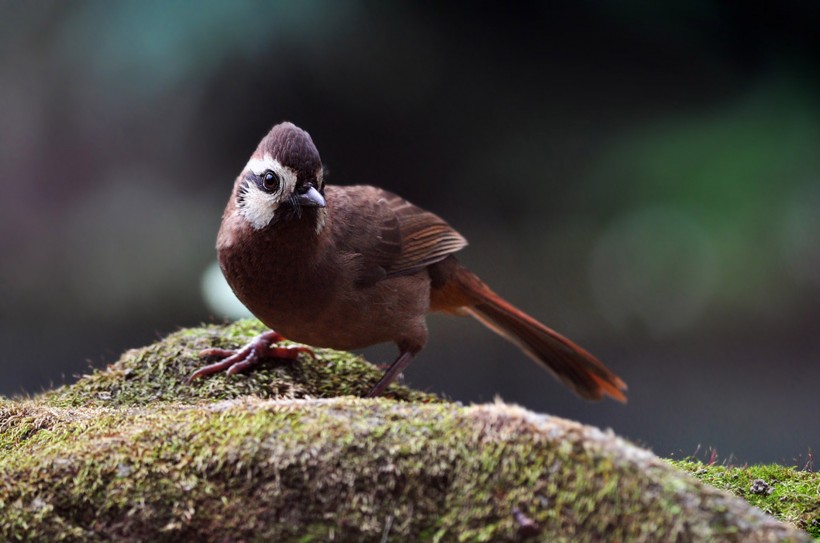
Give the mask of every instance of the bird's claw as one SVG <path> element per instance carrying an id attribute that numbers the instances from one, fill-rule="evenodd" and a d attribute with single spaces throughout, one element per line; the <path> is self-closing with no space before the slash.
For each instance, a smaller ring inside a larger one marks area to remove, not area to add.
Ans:
<path id="1" fill-rule="evenodd" d="M 204 349 L 199 353 L 202 358 L 219 357 L 223 359 L 202 367 L 195 371 L 188 379 L 189 384 L 199 378 L 223 371 L 230 375 L 245 371 L 258 363 L 264 358 L 295 359 L 302 353 L 308 354 L 315 359 L 316 355 L 311 348 L 304 346 L 279 347 L 275 345 L 285 338 L 272 330 L 259 335 L 242 348 L 234 350 L 217 348 Z"/>

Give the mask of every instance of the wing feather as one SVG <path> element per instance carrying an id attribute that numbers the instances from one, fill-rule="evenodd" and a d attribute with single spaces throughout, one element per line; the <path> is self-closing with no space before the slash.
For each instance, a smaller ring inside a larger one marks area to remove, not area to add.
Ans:
<path id="1" fill-rule="evenodd" d="M 347 200 L 333 212 L 348 215 L 340 222 L 346 225 L 340 239 L 351 251 L 360 255 L 363 268 L 361 274 L 362 283 L 371 283 L 373 279 L 413 273 L 443 259 L 468 245 L 466 239 L 439 217 L 414 205 L 393 193 L 369 186 L 327 186 L 328 190 L 335 194 L 329 194 L 328 202 Z"/>
<path id="2" fill-rule="evenodd" d="M 382 200 L 397 221 L 401 242 L 401 251 L 387 268 L 388 275 L 411 273 L 443 259 L 468 245 L 466 239 L 442 219 L 436 215 L 417 207 L 396 195 L 382 190 L 383 195 Z"/>

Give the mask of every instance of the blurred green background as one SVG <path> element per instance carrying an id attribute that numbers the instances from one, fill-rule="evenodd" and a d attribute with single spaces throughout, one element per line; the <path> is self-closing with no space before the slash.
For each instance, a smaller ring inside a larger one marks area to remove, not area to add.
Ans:
<path id="1" fill-rule="evenodd" d="M 32 393 L 114 360 L 124 348 L 142 345 L 178 327 L 224 319 L 220 309 L 206 303 L 201 280 L 215 258 L 213 246 L 222 211 L 234 179 L 267 129 L 289 119 L 311 132 L 335 183 L 371 183 L 390 189 L 445 217 L 472 242 L 460 258 L 509 300 L 593 351 L 630 385 L 628 406 L 579 401 L 507 343 L 470 321 L 433 316 L 429 345 L 406 374 L 408 383 L 464 401 L 491 401 L 496 395 L 531 408 L 610 428 L 665 455 L 683 456 L 712 447 L 735 463 L 773 461 L 802 464 L 820 445 L 820 360 L 820 10 L 816 2 L 791 0 L 774 3 L 581 1 L 561 3 L 437 3 L 325 1 L 3 1 L 0 11 L 0 394 Z M 368 351 L 380 363 L 393 361 L 392 347 Z"/>

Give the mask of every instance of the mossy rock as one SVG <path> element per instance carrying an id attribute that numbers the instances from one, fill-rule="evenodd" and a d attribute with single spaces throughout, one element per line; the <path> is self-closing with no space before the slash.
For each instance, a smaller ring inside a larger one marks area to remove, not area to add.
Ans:
<path id="1" fill-rule="evenodd" d="M 774 464 L 743 466 L 731 466 L 716 464 L 705 464 L 699 461 L 690 459 L 672 462 L 672 464 L 691 473 L 700 480 L 711 486 L 729 491 L 769 514 L 805 530 L 816 539 L 820 539 L 820 474 L 811 470 L 811 459 L 803 469 Z"/>
<path id="2" fill-rule="evenodd" d="M 388 398 L 361 399 L 382 373 L 356 356 L 319 349 L 317 358 L 262 365 L 247 375 L 215 376 L 189 386 L 185 380 L 200 362 L 196 352 L 209 346 L 236 347 L 262 328 L 256 323 L 243 322 L 230 326 L 183 330 L 148 348 L 127 352 L 120 361 L 73 384 L 31 399 L 0 401 L 0 541 L 522 541 L 810 541 L 806 533 L 779 522 L 740 499 L 705 485 L 673 466 L 607 432 L 501 403 L 466 407 L 399 386 L 391 387 Z"/>
<path id="3" fill-rule="evenodd" d="M 247 396 L 282 399 L 363 396 L 377 383 L 383 372 L 357 355 L 328 349 L 314 349 L 316 358 L 301 354 L 298 360 L 273 360 L 250 372 L 228 376 L 222 372 L 189 384 L 186 379 L 204 363 L 198 353 L 205 348 L 238 348 L 267 329 L 256 320 L 243 320 L 228 326 L 210 326 L 181 330 L 150 346 L 128 351 L 116 362 L 103 371 L 96 371 L 79 379 L 77 383 L 44 394 L 40 400 L 50 405 L 63 407 L 76 406 L 143 406 L 169 402 L 184 403 L 233 399 Z M 441 401 L 435 396 L 400 386 L 392 386 L 387 396 L 395 399 L 420 402 Z"/>

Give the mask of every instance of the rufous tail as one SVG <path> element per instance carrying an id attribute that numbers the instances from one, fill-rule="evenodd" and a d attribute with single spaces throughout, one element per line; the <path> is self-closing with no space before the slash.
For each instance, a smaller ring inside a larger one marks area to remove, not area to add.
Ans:
<path id="1" fill-rule="evenodd" d="M 463 304 L 459 309 L 467 312 L 494 331 L 517 345 L 534 360 L 548 369 L 564 384 L 581 397 L 592 400 L 599 400 L 607 395 L 621 402 L 627 402 L 625 394 L 626 384 L 601 363 L 597 358 L 581 347 L 513 306 L 496 294 L 476 276 L 461 265 L 443 286 L 443 292 L 435 297 L 453 300 L 460 298 Z"/>

